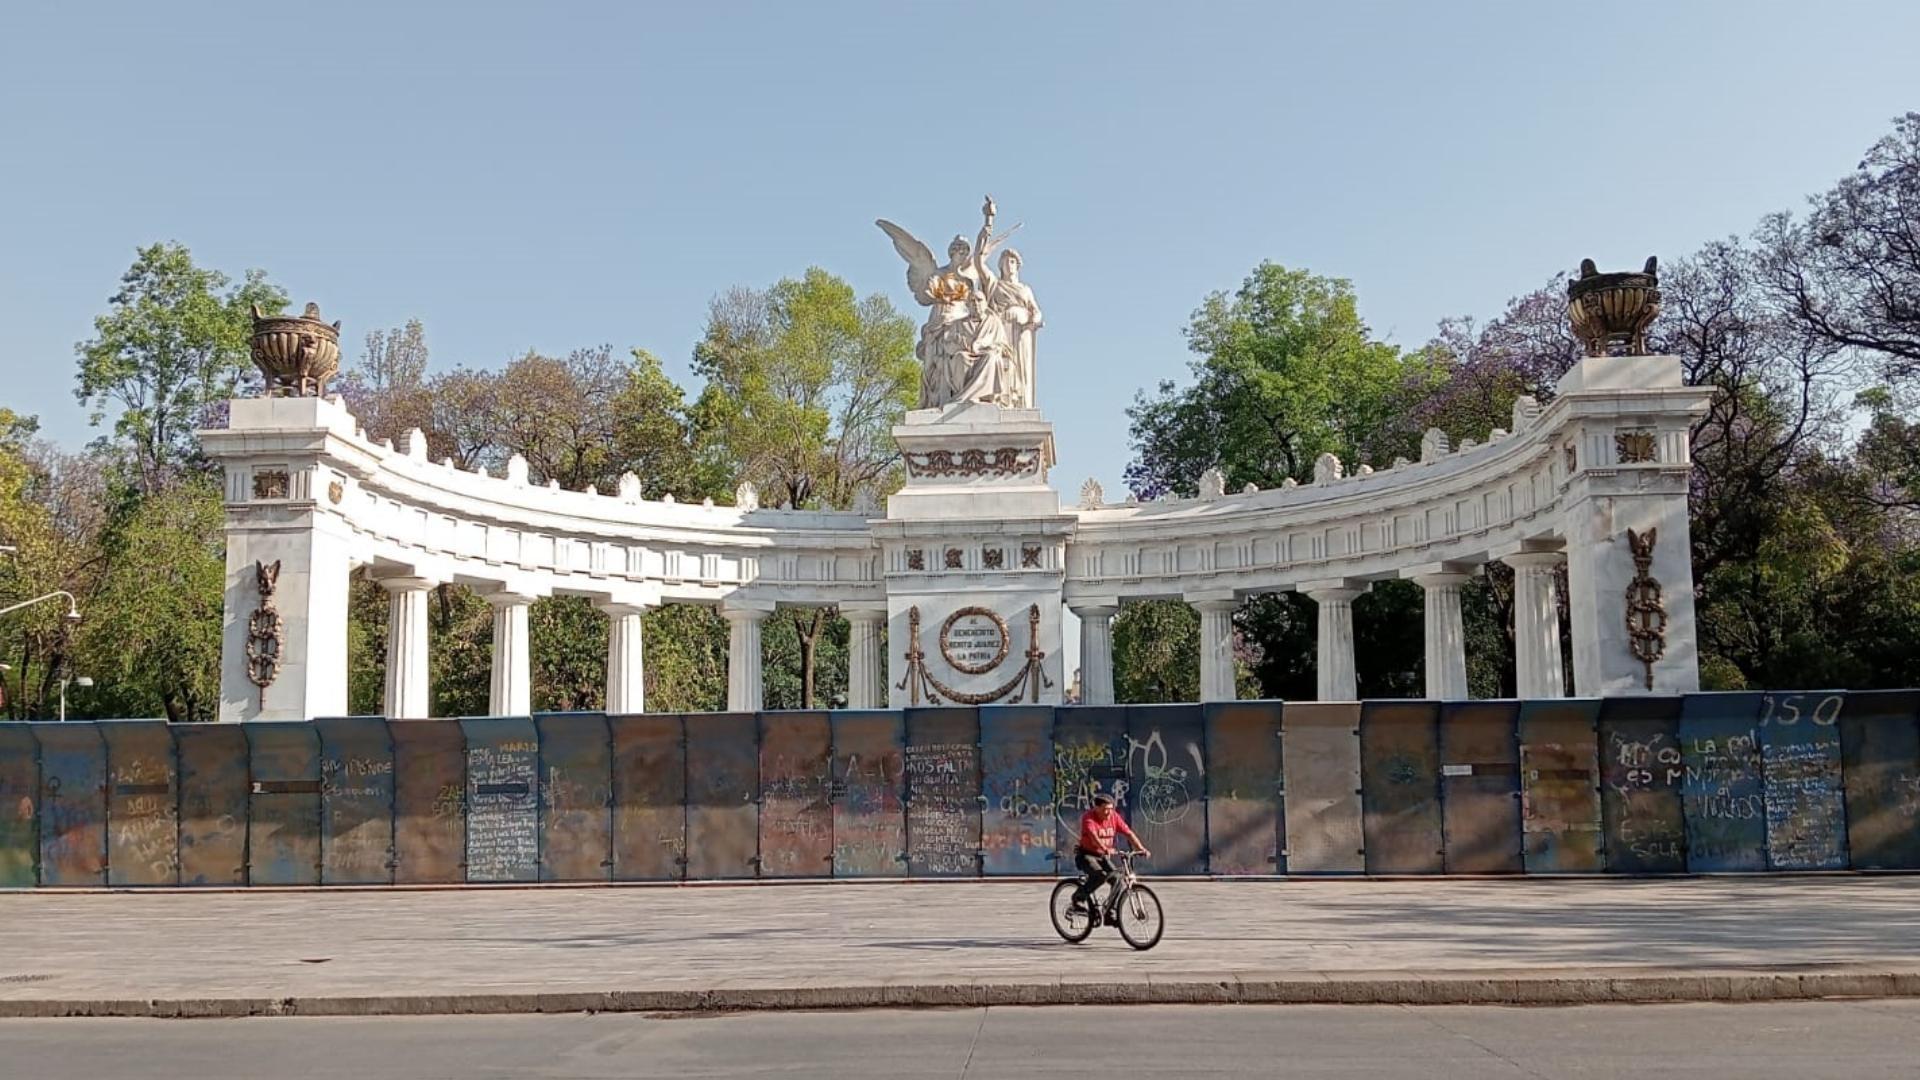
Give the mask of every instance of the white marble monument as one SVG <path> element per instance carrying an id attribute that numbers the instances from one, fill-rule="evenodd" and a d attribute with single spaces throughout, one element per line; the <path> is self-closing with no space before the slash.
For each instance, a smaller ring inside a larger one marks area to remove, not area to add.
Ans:
<path id="1" fill-rule="evenodd" d="M 1377 580 L 1412 579 L 1425 588 L 1426 695 L 1451 701 L 1467 697 L 1461 589 L 1482 566 L 1499 560 L 1514 570 L 1517 683 L 1524 698 L 1688 692 L 1698 688 L 1687 508 L 1691 423 L 1706 410 L 1711 391 L 1685 385 L 1677 357 L 1612 354 L 1601 337 L 1559 383 L 1552 402 L 1516 401 L 1509 426 L 1482 443 L 1428 431 L 1417 463 L 1402 458 L 1378 469 L 1324 455 L 1308 483 L 1233 491 L 1217 471 L 1196 478 L 1198 498 L 1113 503 L 1089 480 L 1068 508 L 1048 482 L 1054 431 L 1035 405 L 1034 345 L 1041 313 L 987 201 L 976 239 L 956 238 L 943 265 L 903 228 L 880 222 L 907 264 L 909 289 L 930 310 L 917 347 L 924 368 L 919 404 L 894 430 L 906 477 L 884 510 L 820 511 L 766 508 L 748 483 L 728 507 L 643 499 L 639 477 L 625 476 L 611 494 L 530 484 L 526 462 L 514 457 L 498 477 L 428 460 L 424 435 L 409 432 L 400 446 L 369 440 L 316 373 L 314 346 L 339 332 L 316 317 L 258 323 L 255 358 L 293 363 L 272 397 L 234 401 L 227 426 L 200 435 L 226 476 L 227 575 L 221 719 L 277 720 L 341 714 L 346 710 L 348 576 L 377 579 L 389 596 L 385 716 L 410 719 L 430 713 L 428 591 L 448 582 L 475 588 L 495 609 L 490 711 L 524 715 L 530 707 L 529 605 L 548 595 L 586 596 L 609 617 L 608 711 L 645 710 L 643 613 L 666 602 L 714 606 L 729 624 L 728 709 L 763 708 L 762 626 L 778 608 L 834 606 L 851 621 L 848 708 L 1060 703 L 1077 667 L 1085 704 L 1113 703 L 1112 621 L 1125 600 L 1184 599 L 1201 613 L 1200 698 L 1234 698 L 1233 612 L 1258 594 L 1296 590 L 1316 602 L 1318 697 L 1336 701 L 1356 694 L 1355 603 Z M 1652 266 L 1619 288 L 1641 290 L 1634 332 L 1658 309 Z M 1079 656 L 1062 656 L 1063 608 L 1081 619 Z M 1560 663 L 1562 589 L 1575 659 L 1570 687 Z"/>

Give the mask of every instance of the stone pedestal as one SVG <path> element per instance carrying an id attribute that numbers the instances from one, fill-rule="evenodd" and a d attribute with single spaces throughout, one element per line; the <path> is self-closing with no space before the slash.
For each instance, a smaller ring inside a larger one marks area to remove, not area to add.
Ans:
<path id="1" fill-rule="evenodd" d="M 321 510 L 336 503 L 340 475 L 332 470 L 354 430 L 353 417 L 335 400 L 309 397 L 233 400 L 227 429 L 203 433 L 203 442 L 224 468 L 227 549 L 219 719 L 223 721 L 296 720 L 347 714 L 347 615 L 350 573 L 356 568 L 356 537 L 340 518 Z M 268 684 L 259 687 L 249 673 L 249 640 L 258 656 L 277 648 L 280 664 L 262 669 Z M 273 574 L 270 595 L 263 595 L 260 578 L 263 565 Z"/>
<path id="2" fill-rule="evenodd" d="M 1575 365 L 1559 383 L 1558 394 L 1572 405 L 1572 418 L 1563 435 L 1567 469 L 1564 511 L 1569 625 L 1574 657 L 1574 691 L 1579 697 L 1687 693 L 1699 690 L 1688 510 L 1691 421 L 1706 410 L 1712 389 L 1683 385 L 1681 362 L 1673 356 L 1590 357 Z M 1644 572 L 1633 546 L 1635 537 L 1645 546 Z M 1632 629 L 1643 631 L 1637 654 Z"/>
<path id="3" fill-rule="evenodd" d="M 873 523 L 873 534 L 882 551 L 888 594 L 888 703 L 893 706 L 1061 703 L 1067 686 L 1061 647 L 1065 549 L 1077 519 L 1061 512 L 1058 496 L 1045 480 L 1053 457 L 1052 428 L 1037 411 L 966 402 L 942 409 L 913 411 L 892 431 L 906 463 L 907 484 L 888 499 L 887 518 Z"/>

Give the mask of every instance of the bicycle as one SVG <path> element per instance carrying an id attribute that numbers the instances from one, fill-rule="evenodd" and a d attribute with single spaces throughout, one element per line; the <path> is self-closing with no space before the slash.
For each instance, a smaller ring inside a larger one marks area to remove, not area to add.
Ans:
<path id="1" fill-rule="evenodd" d="M 1139 882 L 1134 866 L 1138 852 L 1116 850 L 1111 857 L 1116 866 L 1102 911 L 1104 924 L 1116 926 L 1125 941 L 1135 950 L 1144 951 L 1158 945 L 1164 931 L 1163 909 L 1153 889 Z M 1050 899 L 1050 912 L 1054 929 L 1066 942 L 1076 944 L 1086 940 L 1094 929 L 1092 920 L 1083 912 L 1074 910 L 1072 902 L 1074 893 L 1084 881 L 1084 876 L 1057 882 Z"/>

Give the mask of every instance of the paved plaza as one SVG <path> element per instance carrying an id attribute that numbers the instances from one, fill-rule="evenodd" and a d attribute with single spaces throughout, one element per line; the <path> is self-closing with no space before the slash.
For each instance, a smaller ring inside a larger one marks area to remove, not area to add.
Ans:
<path id="1" fill-rule="evenodd" d="M 1165 942 L 1149 953 L 1132 952 L 1108 929 L 1080 947 L 1059 942 L 1046 921 L 1047 882 L 996 882 L 423 890 L 96 893 L 30 892 L 0 895 L 0 1015 L 511 1011 L 1097 1001 L 1361 1001 L 1711 999 L 1920 994 L 1920 878 L 1803 877 L 1733 879 L 1158 882 L 1169 917 Z"/>

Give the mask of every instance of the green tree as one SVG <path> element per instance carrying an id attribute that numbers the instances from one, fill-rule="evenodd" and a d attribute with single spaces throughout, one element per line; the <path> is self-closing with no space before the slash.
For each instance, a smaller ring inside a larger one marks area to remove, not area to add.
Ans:
<path id="1" fill-rule="evenodd" d="M 286 294 L 255 269 L 231 289 L 224 274 L 195 265 L 187 248 L 177 244 L 156 244 L 139 249 L 106 313 L 95 319 L 95 336 L 75 346 L 80 360 L 75 397 L 91 408 L 96 425 L 115 408 L 114 440 L 127 454 L 142 492 L 157 491 L 180 466 L 199 458 L 193 431 L 213 417 L 250 372 L 251 306 L 276 314 L 286 304 Z"/>
<path id="2" fill-rule="evenodd" d="M 706 332 L 694 352 L 694 369 L 707 381 L 693 414 L 719 454 L 737 464 L 737 477 L 757 484 L 769 502 L 799 508 L 849 508 L 863 493 L 877 498 L 900 483 L 898 455 L 889 431 L 915 399 L 920 371 L 913 353 L 913 324 L 880 295 L 858 301 L 850 285 L 824 270 L 811 267 L 801 279 L 783 279 L 765 291 L 737 288 L 713 300 Z M 832 607 L 784 609 L 773 621 L 790 623 L 797 645 L 799 706 L 812 708 L 819 699 L 818 672 L 823 641 L 846 639 L 847 629 Z M 772 637 L 785 641 L 785 631 L 775 626 Z M 833 677 L 842 686 L 846 675 L 837 669 Z M 771 673 L 770 680 L 778 686 L 784 676 Z"/>
<path id="3" fill-rule="evenodd" d="M 98 706 L 112 716 L 163 716 L 174 722 L 214 720 L 218 715 L 225 565 L 223 497 L 218 480 L 193 476 L 139 500 L 125 520 L 109 527 L 104 542 L 107 568 L 81 622 L 81 651 L 87 673 L 96 679 Z"/>
<path id="4" fill-rule="evenodd" d="M 1274 488 L 1286 479 L 1309 480 L 1318 455 L 1333 452 L 1350 468 L 1362 462 L 1385 465 L 1394 453 L 1408 452 L 1418 441 L 1386 439 L 1406 384 L 1428 363 L 1423 355 L 1406 356 L 1390 344 L 1374 340 L 1360 316 L 1350 283 L 1266 262 L 1255 268 L 1237 292 L 1212 294 L 1195 313 L 1187 330 L 1193 382 L 1185 387 L 1163 381 L 1153 395 L 1140 394 L 1128 411 L 1137 456 L 1125 474 L 1132 491 L 1145 500 L 1169 493 L 1192 495 L 1203 472 L 1218 466 L 1232 488 L 1248 483 Z"/>

